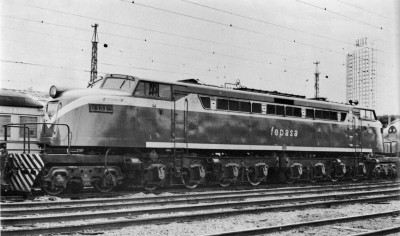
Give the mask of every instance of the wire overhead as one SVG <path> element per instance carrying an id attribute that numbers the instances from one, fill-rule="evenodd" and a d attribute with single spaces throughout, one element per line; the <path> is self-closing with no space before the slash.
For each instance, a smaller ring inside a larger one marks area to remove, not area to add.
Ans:
<path id="1" fill-rule="evenodd" d="M 183 2 L 184 2 L 198 6 L 216 11 L 228 14 L 246 19 L 262 23 L 284 29 L 309 35 L 321 38 L 326 39 L 345 44 L 349 45 L 353 45 L 353 43 L 347 42 L 342 40 L 313 33 L 290 27 L 282 25 L 267 21 L 255 18 L 232 12 L 201 4 L 187 0 L 179 0 Z"/>
<path id="2" fill-rule="evenodd" d="M 244 61 L 254 62 L 262 64 L 268 64 L 268 62 L 254 59 L 233 56 L 213 51 L 202 50 L 190 47 L 187 47 L 179 45 L 157 41 L 150 40 L 141 38 L 136 38 L 134 37 L 115 34 L 102 32 L 98 31 L 100 35 L 105 35 L 127 39 L 134 40 L 142 42 L 150 43 L 175 48 L 183 49 L 198 52 L 205 54 L 211 55 L 215 55 L 223 57 L 236 59 Z M 91 32 L 91 30 L 75 27 L 52 23 L 39 20 L 35 20 L 23 18 L 15 17 L 0 15 L 0 16 L 5 17 L 21 20 L 37 23 L 50 25 L 60 27 L 74 29 L 82 31 Z M 291 67 L 291 69 L 298 70 L 302 70 L 304 71 L 308 69 L 302 69 Z M 323 50 L 331 51 L 328 49 L 326 49 L 314 46 L 314 47 Z M 269 64 L 275 66 L 280 64 L 275 63 L 271 64 L 270 62 Z M 344 54 L 341 51 L 340 54 Z"/>
<path id="3" fill-rule="evenodd" d="M 266 36 L 271 38 L 275 38 L 280 40 L 290 42 L 295 44 L 299 44 L 305 46 L 317 49 L 326 51 L 332 53 L 343 54 L 343 52 L 333 50 L 320 47 L 318 47 L 314 45 L 303 43 L 300 42 L 295 39 L 291 39 L 282 37 L 275 35 L 269 34 L 262 32 L 241 27 L 236 26 L 232 24 L 228 24 L 215 21 L 207 19 L 186 14 L 168 10 L 144 4 L 129 1 L 125 0 L 120 0 L 120 1 L 135 5 L 141 6 L 142 7 L 160 11 L 164 12 L 194 19 L 211 23 L 230 28 L 232 28 L 246 32 Z"/>
<path id="4" fill-rule="evenodd" d="M 351 4 L 345 1 L 341 0 L 336 0 L 339 2 L 348 6 L 350 6 L 357 9 L 367 12 L 374 15 L 379 16 L 386 19 L 390 20 L 394 20 L 386 16 L 369 10 L 353 4 Z"/>
<path id="5" fill-rule="evenodd" d="M 369 26 L 374 28 L 379 29 L 383 31 L 388 31 L 386 32 L 392 33 L 392 32 L 388 30 L 383 28 L 383 26 L 379 26 L 363 21 L 345 15 L 331 10 L 324 7 L 322 7 L 312 4 L 305 2 L 301 0 L 294 0 L 296 1 L 303 4 L 319 9 L 330 13 L 335 15 L 340 16 L 358 23 Z"/>
<path id="6" fill-rule="evenodd" d="M 214 56 L 227 58 L 256 63 L 265 66 L 265 65 L 282 66 L 285 73 L 288 69 L 299 71 L 309 71 L 309 69 L 287 66 L 286 59 L 295 58 L 300 58 L 291 55 L 275 52 L 271 52 L 243 46 L 226 43 L 169 32 L 132 25 L 105 19 L 101 19 L 89 16 L 37 6 L 29 4 L 17 3 L 17 4 L 65 15 L 112 24 L 139 30 L 160 34 L 208 43 L 220 46 L 238 48 L 256 52 L 280 56 L 284 58 L 286 64 L 273 63 L 263 59 L 250 58 L 222 53 L 216 48 L 205 50 L 193 47 L 187 47 L 180 44 L 175 44 L 150 38 L 142 38 L 105 32 L 99 32 L 99 34 L 131 40 L 134 40 L 143 43 L 155 44 L 173 48 L 177 48 L 205 54 L 213 58 L 207 58 L 207 62 L 214 61 Z M 321 47 L 303 42 L 287 37 L 269 34 L 264 32 L 217 21 L 184 13 L 145 4 L 126 0 L 119 0 L 129 4 L 180 16 L 241 31 L 277 39 L 299 47 L 303 46 L 319 50 L 343 56 L 347 54 L 342 51 L 337 51 L 328 47 Z M 348 45 L 354 44 L 339 39 L 306 31 L 245 15 L 199 3 L 189 0 L 179 0 L 182 2 L 248 20 L 256 22 L 286 30 L 336 42 Z M 41 24 L 87 32 L 93 32 L 89 29 L 74 26 L 64 25 L 42 20 L 37 20 L 29 18 L 6 15 L 0 15 L 2 17 L 26 21 Z M 294 0 L 300 3 L 308 5 L 348 19 L 363 24 L 385 31 L 387 30 L 375 25 L 349 17 L 343 14 L 329 10 L 325 8 L 305 2 L 301 0 Z M 143 67 L 126 66 L 103 62 L 98 64 L 110 66 L 123 67 L 166 73 L 196 75 L 191 73 L 175 72 L 164 70 L 160 70 Z M 26 62 L 22 62 L 14 61 L 13 63 L 26 65 L 45 66 L 45 65 Z M 361 10 L 366 10 L 356 6 L 346 3 L 341 0 L 336 0 L 342 3 Z M 27 30 L 24 31 L 28 32 L 49 35 L 48 33 L 43 33 Z M 48 66 L 48 68 L 66 69 L 61 67 Z M 12 61 L 0 60 L 4 62 L 12 63 Z M 233 64 L 229 62 L 222 62 L 226 64 Z M 63 38 L 73 39 L 75 38 L 68 37 Z M 74 39 L 77 40 L 84 41 L 83 39 Z M 197 58 L 203 61 L 204 58 Z"/>

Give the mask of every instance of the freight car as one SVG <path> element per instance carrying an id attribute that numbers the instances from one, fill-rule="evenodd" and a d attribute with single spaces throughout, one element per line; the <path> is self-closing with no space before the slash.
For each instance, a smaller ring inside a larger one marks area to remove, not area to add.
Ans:
<path id="1" fill-rule="evenodd" d="M 193 79 L 170 83 L 122 75 L 106 75 L 98 88 L 71 90 L 59 89 L 53 85 L 50 90 L 51 99 L 45 109 L 45 122 L 42 127 L 41 142 L 44 151 L 40 154 L 8 154 L 9 167 L 4 174 L 11 190 L 28 191 L 35 187 L 40 187 L 49 194 L 58 194 L 67 189 L 78 191 L 85 187 L 92 186 L 103 193 L 118 187 L 134 186 L 152 190 L 159 186 L 184 185 L 189 188 L 194 188 L 200 184 L 219 184 L 224 187 L 234 183 L 248 183 L 255 186 L 262 182 L 281 181 L 292 183 L 297 180 L 308 180 L 313 182 L 325 179 L 336 181 L 341 178 L 376 178 L 384 176 L 397 176 L 396 164 L 389 163 L 381 164 L 375 153 L 383 151 L 381 124 L 377 119 L 373 110 L 315 99 L 307 99 L 303 96 L 244 88 L 228 89 L 202 84 Z"/>

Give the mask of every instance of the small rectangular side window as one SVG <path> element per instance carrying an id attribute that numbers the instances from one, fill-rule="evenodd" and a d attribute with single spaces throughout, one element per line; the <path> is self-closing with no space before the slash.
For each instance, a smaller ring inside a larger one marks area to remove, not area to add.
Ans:
<path id="1" fill-rule="evenodd" d="M 306 117 L 309 118 L 314 118 L 314 110 L 312 109 L 306 109 Z"/>
<path id="2" fill-rule="evenodd" d="M 200 97 L 201 101 L 202 104 L 204 108 L 209 109 L 211 106 L 211 99 L 208 97 Z"/>
<path id="3" fill-rule="evenodd" d="M 330 120 L 337 120 L 337 112 L 332 112 L 331 110 L 330 115 Z"/>
<path id="4" fill-rule="evenodd" d="M 234 111 L 240 111 L 239 102 L 240 101 L 229 100 L 229 110 Z"/>
<path id="5" fill-rule="evenodd" d="M 37 136 L 37 130 L 38 128 L 36 124 L 29 124 L 25 126 L 30 129 L 28 129 L 20 128 L 20 137 L 24 138 L 24 129 L 25 131 L 25 137 L 28 137 L 28 135 L 32 138 L 36 138 Z M 20 123 L 36 123 L 38 122 L 38 118 L 36 117 L 20 116 Z M 29 134 L 28 132 L 29 130 Z"/>
<path id="6" fill-rule="evenodd" d="M 163 84 L 159 84 L 159 96 L 162 98 L 171 99 L 171 86 L 169 85 Z"/>
<path id="7" fill-rule="evenodd" d="M 286 107 L 285 111 L 286 109 L 286 116 L 293 116 L 293 107 L 287 106 Z"/>
<path id="8" fill-rule="evenodd" d="M 323 113 L 323 119 L 329 119 L 329 113 L 330 115 L 329 111 L 322 111 Z"/>
<path id="9" fill-rule="evenodd" d="M 318 119 L 323 119 L 323 115 L 322 110 L 315 110 L 315 118 Z"/>
<path id="10" fill-rule="evenodd" d="M 276 114 L 275 107 L 276 109 L 275 105 L 269 105 L 268 103 L 267 108 L 267 114 Z"/>
<path id="11" fill-rule="evenodd" d="M 342 112 L 341 115 L 341 121 L 345 121 L 346 119 L 346 117 L 347 113 Z"/>
<path id="12" fill-rule="evenodd" d="M 3 125 L 10 124 L 11 122 L 11 115 L 0 115 L 0 140 L 4 139 L 5 129 L 3 126 Z M 7 127 L 7 137 L 10 137 L 10 132 L 11 128 L 9 127 Z"/>
<path id="13" fill-rule="evenodd" d="M 229 108 L 229 101 L 225 99 L 217 99 L 217 109 L 224 110 L 228 110 Z"/>
<path id="14" fill-rule="evenodd" d="M 293 110 L 293 116 L 298 117 L 302 117 L 302 115 L 301 108 L 294 107 Z"/>
<path id="15" fill-rule="evenodd" d="M 262 113 L 261 104 L 259 103 L 252 103 L 252 113 Z"/>
<path id="16" fill-rule="evenodd" d="M 240 111 L 245 112 L 251 112 L 251 103 L 249 102 L 240 102 Z"/>
<path id="17" fill-rule="evenodd" d="M 151 96 L 155 97 L 159 97 L 159 85 L 158 83 L 150 82 L 149 85 L 148 95 Z"/>
<path id="18" fill-rule="evenodd" d="M 145 96 L 146 94 L 145 82 L 141 82 L 137 85 L 134 95 L 139 96 Z"/>
<path id="19" fill-rule="evenodd" d="M 284 111 L 285 113 L 284 106 L 281 106 L 277 105 L 276 108 L 276 115 L 280 115 L 284 116 L 285 115 Z"/>

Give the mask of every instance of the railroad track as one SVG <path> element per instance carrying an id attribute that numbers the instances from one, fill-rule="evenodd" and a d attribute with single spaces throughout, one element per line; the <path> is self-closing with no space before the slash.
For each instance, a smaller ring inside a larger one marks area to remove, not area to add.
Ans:
<path id="1" fill-rule="evenodd" d="M 12 216 L 22 214 L 26 215 L 41 214 L 50 214 L 66 212 L 88 211 L 97 210 L 120 209 L 136 207 L 142 207 L 160 205 L 188 204 L 214 202 L 231 201 L 241 201 L 248 199 L 285 196 L 286 197 L 307 194 L 319 194 L 333 192 L 369 191 L 374 190 L 381 190 L 400 186 L 396 183 L 386 183 L 386 184 L 363 186 L 356 186 L 337 188 L 326 187 L 286 190 L 288 189 L 264 190 L 242 191 L 233 192 L 207 193 L 188 195 L 165 196 L 146 198 L 137 198 L 133 197 L 129 198 L 105 199 L 97 199 L 57 202 L 43 202 L 21 203 L 2 204 L 2 216 Z"/>
<path id="2" fill-rule="evenodd" d="M 99 203 L 128 201 L 132 200 L 141 201 L 145 201 L 151 199 L 156 199 L 160 200 L 181 198 L 185 196 L 196 197 L 204 197 L 212 195 L 230 195 L 233 193 L 237 194 L 258 193 L 275 193 L 284 191 L 288 192 L 293 191 L 306 191 L 329 190 L 361 187 L 372 187 L 393 185 L 400 184 L 400 181 L 381 181 L 383 182 L 363 183 L 350 183 L 337 185 L 335 184 L 312 186 L 290 187 L 271 188 L 265 189 L 266 188 L 252 189 L 239 189 L 235 190 L 229 189 L 225 189 L 222 191 L 216 191 L 210 188 L 210 192 L 200 191 L 181 191 L 177 192 L 175 191 L 170 192 L 177 195 L 149 197 L 135 197 L 127 198 L 123 196 L 135 194 L 135 192 L 125 192 L 117 194 L 97 194 L 95 199 L 93 200 L 91 195 L 87 198 L 80 199 L 75 196 L 71 198 L 71 195 L 62 195 L 63 199 L 73 199 L 77 203 L 87 203 L 92 202 Z M 11 199 L 8 203 L 5 198 L 1 204 L 3 209 L 6 208 L 14 208 L 27 207 L 31 208 L 36 206 L 40 206 L 40 204 L 61 206 L 64 204 L 70 205 L 71 201 L 35 202 L 22 202 L 27 199 L 17 196 L 16 203 Z M 104 198 L 106 199 L 99 199 L 99 196 Z"/>
<path id="3" fill-rule="evenodd" d="M 386 217 L 396 216 L 400 215 L 400 209 L 395 211 L 390 211 L 378 213 L 368 214 L 327 219 L 314 221 L 310 221 L 291 224 L 278 225 L 269 227 L 256 228 L 234 231 L 220 233 L 214 234 L 209 234 L 206 236 L 229 236 L 227 235 L 244 236 L 266 234 L 285 231 L 302 227 L 315 227 L 347 222 L 352 222 L 362 220 Z M 395 233 L 400 232 L 400 226 L 397 226 L 388 228 L 376 230 L 371 230 L 368 232 L 353 234 L 353 236 L 370 235 L 381 235 L 391 233 Z"/>
<path id="4" fill-rule="evenodd" d="M 217 192 L 221 191 L 225 192 L 230 191 L 246 191 L 272 189 L 271 190 L 284 188 L 290 190 L 316 188 L 337 188 L 355 186 L 364 186 L 370 184 L 376 185 L 381 184 L 396 183 L 400 183 L 400 181 L 394 180 L 387 180 L 385 179 L 372 181 L 367 179 L 363 180 L 360 180 L 356 182 L 347 181 L 333 182 L 319 182 L 318 185 L 300 182 L 296 184 L 271 184 L 254 186 L 238 185 L 234 185 L 227 187 L 223 187 L 217 186 L 213 187 L 205 186 L 201 186 L 195 189 L 190 189 L 177 187 L 165 189 L 161 188 L 147 193 L 151 193 L 158 195 L 166 192 L 174 194 L 196 193 L 211 192 Z M 106 193 L 100 193 L 90 188 L 88 188 L 79 193 L 62 193 L 57 198 L 76 200 L 95 198 L 114 198 L 126 196 L 127 194 L 143 193 L 143 191 L 137 189 L 123 190 Z M 44 193 L 40 190 L 35 189 L 30 195 L 10 195 L 6 193 L 1 195 L 0 201 L 3 203 L 12 202 L 23 202 L 27 200 L 35 200 L 37 197 L 44 196 Z"/>
<path id="5" fill-rule="evenodd" d="M 1 223 L 3 227 L 2 235 L 25 235 L 68 232 L 69 233 L 85 230 L 118 228 L 135 225 L 166 223 L 184 221 L 191 221 L 238 215 L 277 211 L 283 211 L 299 209 L 322 207 L 354 203 L 380 201 L 398 200 L 400 197 L 398 183 L 387 184 L 386 186 L 364 186 L 360 186 L 356 189 L 344 188 L 331 191 L 327 189 L 319 188 L 320 192 L 314 196 L 309 196 L 310 190 L 306 190 L 307 196 L 281 198 L 282 194 L 291 195 L 286 192 L 276 193 L 270 192 L 270 196 L 263 196 L 269 194 L 255 189 L 251 194 L 255 194 L 260 199 L 244 201 L 243 197 L 239 199 L 232 198 L 232 193 L 220 196 L 218 200 L 214 200 L 210 203 L 204 204 L 197 200 L 190 202 L 179 202 L 172 203 L 170 207 L 161 206 L 154 208 L 155 204 L 158 204 L 162 198 L 176 198 L 180 196 L 157 197 L 148 198 L 146 204 L 154 206 L 152 208 L 143 208 L 143 206 L 131 206 L 135 209 L 121 210 L 105 210 L 99 206 L 99 212 L 89 212 L 85 209 L 86 212 L 77 212 L 84 210 L 77 208 L 69 211 L 65 214 L 55 214 L 51 212 L 52 206 L 47 213 L 44 209 L 40 214 L 44 216 L 29 216 L 29 211 L 15 211 L 12 214 L 12 209 L 2 208 L 2 214 Z M 54 226 L 49 222 L 64 222 L 63 225 Z M 304 191 L 291 194 L 294 195 L 305 195 Z M 3 212 L 9 214 L 15 217 L 4 216 Z M 118 199 L 115 201 L 109 201 L 115 205 L 117 201 L 122 199 Z M 48 205 L 41 203 L 42 207 L 48 208 Z M 52 201 L 50 205 L 55 205 L 58 203 Z M 94 221 L 82 223 L 82 220 L 89 221 Z M 168 205 L 168 199 L 163 201 Z M 72 200 L 69 207 L 73 207 Z M 98 205 L 105 204 L 100 201 Z M 172 202 L 180 199 L 169 200 Z M 153 217 L 154 214 L 162 215 Z M 228 197 L 224 201 L 223 197 Z M 187 204 L 180 206 L 177 204 Z M 96 222 L 96 220 L 101 220 L 101 222 Z M 69 205 L 63 205 L 64 208 Z M 329 195 L 326 191 L 331 192 Z M 246 197 L 252 198 L 251 195 Z M 93 206 L 90 210 L 94 210 Z"/>

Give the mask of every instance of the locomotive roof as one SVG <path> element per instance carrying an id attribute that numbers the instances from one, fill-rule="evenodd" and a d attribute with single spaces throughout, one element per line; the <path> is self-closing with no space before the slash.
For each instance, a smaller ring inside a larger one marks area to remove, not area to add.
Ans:
<path id="1" fill-rule="evenodd" d="M 374 110 L 369 108 L 356 107 L 348 104 L 328 101 L 325 99 L 306 98 L 305 96 L 276 92 L 278 91 L 266 91 L 248 88 L 236 89 L 230 89 L 202 83 L 196 79 L 179 80 L 175 82 L 168 82 L 159 80 L 134 77 L 128 76 L 137 80 L 162 83 L 167 84 L 172 84 L 174 92 L 187 93 L 192 93 L 209 96 L 232 98 L 265 102 L 272 103 L 288 104 L 290 105 L 310 107 L 338 110 L 352 110 L 357 111 L 361 109 Z"/>
<path id="2" fill-rule="evenodd" d="M 214 86 L 210 86 L 205 84 L 187 83 L 177 81 L 179 82 L 168 83 L 174 85 L 174 92 L 194 93 L 211 96 L 232 98 L 257 101 L 273 103 L 287 104 L 301 106 L 311 107 L 315 107 L 327 109 L 342 110 L 358 110 L 362 108 L 358 107 L 355 107 L 348 104 L 338 103 L 318 100 L 312 99 L 308 99 L 304 96 L 281 93 L 273 91 L 274 92 L 267 91 L 263 92 L 259 92 L 255 90 L 249 89 L 230 89 Z M 156 81 L 162 83 L 167 83 L 161 81 Z"/>
<path id="3" fill-rule="evenodd" d="M 43 106 L 42 104 L 27 96 L 27 95 L 12 91 L 2 90 L 0 90 L 0 105 L 5 106 L 21 107 L 34 108 L 42 108 Z"/>

